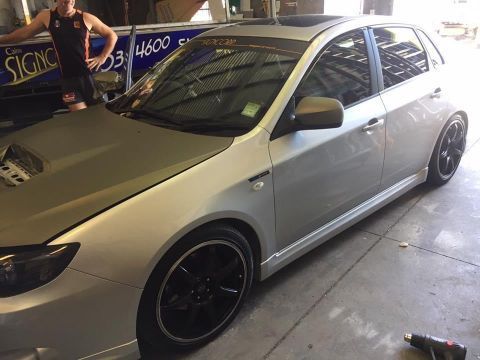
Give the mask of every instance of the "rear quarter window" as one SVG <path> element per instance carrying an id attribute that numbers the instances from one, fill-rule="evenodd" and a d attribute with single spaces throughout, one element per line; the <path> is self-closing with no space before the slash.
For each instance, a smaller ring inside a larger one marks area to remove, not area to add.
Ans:
<path id="1" fill-rule="evenodd" d="M 435 45 L 429 37 L 421 30 L 417 30 L 419 36 L 429 55 L 434 68 L 437 68 L 443 64 L 444 64 L 444 60 L 442 56 Z"/>

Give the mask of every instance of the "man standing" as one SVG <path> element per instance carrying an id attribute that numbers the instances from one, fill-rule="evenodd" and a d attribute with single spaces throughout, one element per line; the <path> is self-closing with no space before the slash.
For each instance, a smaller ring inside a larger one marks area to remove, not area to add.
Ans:
<path id="1" fill-rule="evenodd" d="M 70 111 L 74 111 L 86 108 L 87 106 L 95 103 L 94 95 L 95 91 L 94 81 L 92 77 L 92 70 L 97 71 L 106 60 L 112 51 L 117 40 L 117 35 L 106 25 L 95 16 L 74 8 L 75 0 L 58 0 L 56 9 L 41 11 L 32 22 L 28 25 L 0 38 L 0 44 L 20 42 L 30 38 L 47 29 L 52 37 L 61 74 L 62 93 L 64 103 L 68 106 Z M 91 30 L 107 39 L 101 55 L 90 57 L 90 43 L 89 39 Z"/>

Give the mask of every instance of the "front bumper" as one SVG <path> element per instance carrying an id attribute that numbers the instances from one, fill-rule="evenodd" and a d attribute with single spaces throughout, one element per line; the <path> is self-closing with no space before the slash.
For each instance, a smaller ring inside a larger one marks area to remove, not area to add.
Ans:
<path id="1" fill-rule="evenodd" d="M 137 288 L 103 279 L 68 268 L 52 282 L 39 288 L 16 296 L 0 299 L 0 359 L 69 359 L 131 358 L 136 360 L 140 357 L 136 340 L 136 316 L 142 290 Z"/>

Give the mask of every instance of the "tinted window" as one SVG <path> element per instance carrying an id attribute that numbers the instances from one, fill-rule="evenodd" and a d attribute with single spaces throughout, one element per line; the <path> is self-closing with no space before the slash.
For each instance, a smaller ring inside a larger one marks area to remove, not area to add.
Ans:
<path id="1" fill-rule="evenodd" d="M 427 65 L 426 54 L 420 42 L 412 28 L 378 28 L 373 30 L 379 51 L 385 88 L 387 88 L 402 82 L 420 74 L 428 70 Z"/>
<path id="2" fill-rule="evenodd" d="M 444 63 L 443 59 L 441 55 L 434 44 L 433 43 L 423 31 L 418 31 L 419 36 L 425 47 L 431 59 L 432 63 L 434 67 L 437 67 Z"/>
<path id="3" fill-rule="evenodd" d="M 326 97 L 338 99 L 345 107 L 371 95 L 371 80 L 367 53 L 363 31 L 359 30 L 341 36 L 336 39 L 324 50 L 307 76 L 297 90 L 295 96 L 299 98 L 307 96 Z"/>
<path id="4" fill-rule="evenodd" d="M 109 104 L 109 108 L 126 116 L 162 126 L 178 128 L 179 130 L 229 136 L 243 134 L 255 126 L 270 106 L 302 54 L 308 43 L 287 40 L 269 39 L 260 39 L 244 37 L 233 38 L 200 38 L 189 42 L 164 60 L 138 82 L 126 94 Z"/>

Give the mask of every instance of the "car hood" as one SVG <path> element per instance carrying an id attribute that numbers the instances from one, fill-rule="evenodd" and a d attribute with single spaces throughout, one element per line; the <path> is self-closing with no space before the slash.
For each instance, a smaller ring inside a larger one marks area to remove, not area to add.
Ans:
<path id="1" fill-rule="evenodd" d="M 103 105 L 90 108 L 43 122 L 0 139 L 0 159 L 5 160 L 8 152 L 24 159 L 20 163 L 25 168 L 28 163 L 32 168 L 30 173 L 38 173 L 17 186 L 7 186 L 0 177 L 0 247 L 40 244 L 52 240 L 55 236 L 112 206 L 209 158 L 229 147 L 234 139 L 230 138 L 198 135 L 165 129 L 123 117 L 108 111 Z"/>

